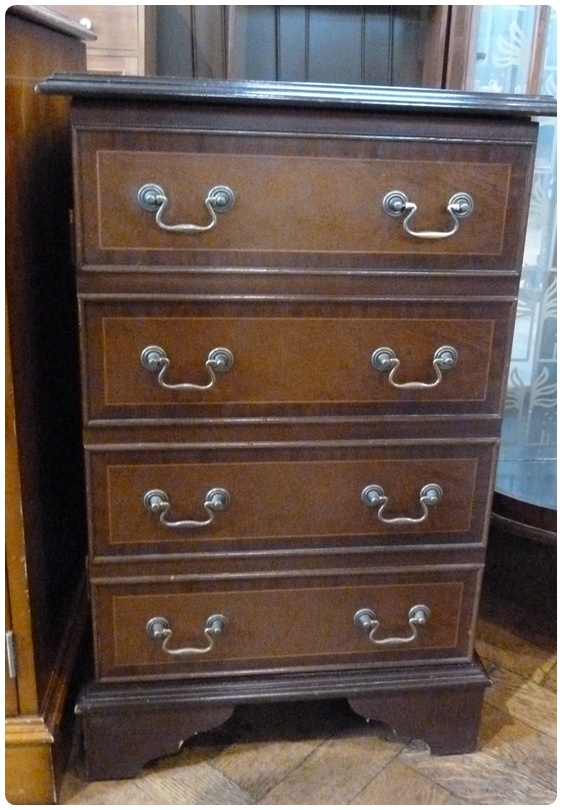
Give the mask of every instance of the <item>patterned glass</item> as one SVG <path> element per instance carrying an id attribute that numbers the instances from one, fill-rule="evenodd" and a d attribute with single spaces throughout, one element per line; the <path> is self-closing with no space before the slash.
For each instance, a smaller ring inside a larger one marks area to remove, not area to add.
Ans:
<path id="1" fill-rule="evenodd" d="M 556 508 L 557 321 L 556 206 L 556 123 L 554 119 L 541 119 L 539 137 L 521 281 L 496 484 L 496 490 L 523 501 L 552 509 Z M 528 93 L 528 82 L 539 6 L 480 6 L 472 89 L 491 92 Z M 557 42 L 555 9 L 551 8 L 540 79 L 540 93 L 556 96 Z"/>

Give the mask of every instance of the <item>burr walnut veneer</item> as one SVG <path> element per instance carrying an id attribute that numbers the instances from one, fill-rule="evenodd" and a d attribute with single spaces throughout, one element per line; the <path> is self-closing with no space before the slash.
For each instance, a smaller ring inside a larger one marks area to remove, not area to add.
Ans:
<path id="1" fill-rule="evenodd" d="M 535 148 L 536 126 L 530 116 L 554 113 L 549 99 L 374 88 L 57 76 L 43 82 L 41 91 L 72 94 L 75 192 L 75 249 L 82 338 L 83 408 L 90 537 L 89 569 L 97 674 L 80 698 L 89 775 L 95 779 L 131 776 L 149 759 L 172 752 L 186 737 L 225 721 L 238 703 L 341 696 L 360 714 L 389 723 L 398 733 L 422 737 L 437 754 L 474 750 L 486 674 L 474 653 L 473 644 Z"/>

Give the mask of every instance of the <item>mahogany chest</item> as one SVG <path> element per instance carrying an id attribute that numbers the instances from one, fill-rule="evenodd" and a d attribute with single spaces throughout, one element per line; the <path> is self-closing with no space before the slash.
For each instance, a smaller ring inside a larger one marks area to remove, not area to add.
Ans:
<path id="1" fill-rule="evenodd" d="M 184 738 L 223 722 L 239 703 L 346 697 L 356 713 L 388 723 L 400 734 L 423 738 L 437 754 L 473 751 L 476 744 L 482 698 L 489 679 L 474 652 L 474 635 L 534 160 L 537 125 L 530 116 L 552 114 L 554 102 L 543 98 L 381 88 L 54 76 L 39 89 L 72 95 L 75 249 L 81 337 L 84 442 L 89 516 L 89 569 L 96 675 L 80 697 L 89 777 L 94 779 L 130 777 L 149 759 L 174 751 Z"/>

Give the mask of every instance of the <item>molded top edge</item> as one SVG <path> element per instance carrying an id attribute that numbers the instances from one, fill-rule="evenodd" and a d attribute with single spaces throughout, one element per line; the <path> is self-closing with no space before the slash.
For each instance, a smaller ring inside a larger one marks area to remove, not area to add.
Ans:
<path id="1" fill-rule="evenodd" d="M 367 111 L 391 111 L 404 113 L 451 114 L 517 118 L 556 115 L 556 99 L 546 96 L 513 95 L 428 88 L 386 87 L 334 84 L 212 80 L 197 79 L 193 80 L 170 77 L 141 77 L 133 76 L 57 73 L 39 83 L 36 88 L 39 93 L 66 95 L 82 99 L 203 103 L 252 104 L 279 107 L 284 106 L 322 108 L 361 109 Z"/>

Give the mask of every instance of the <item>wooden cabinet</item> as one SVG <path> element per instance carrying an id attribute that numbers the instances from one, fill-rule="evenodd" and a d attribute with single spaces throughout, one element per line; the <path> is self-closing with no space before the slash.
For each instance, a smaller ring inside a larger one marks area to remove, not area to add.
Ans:
<path id="1" fill-rule="evenodd" d="M 54 804 L 60 776 L 71 740 L 75 682 L 85 669 L 79 655 L 87 620 L 84 569 L 86 540 L 80 434 L 78 356 L 76 349 L 77 317 L 70 245 L 71 159 L 67 99 L 39 97 L 34 85 L 52 71 L 72 71 L 85 69 L 84 31 L 39 6 L 11 7 L 6 14 L 6 312 L 5 400 L 6 408 L 6 590 L 6 632 L 7 650 L 5 739 L 6 797 L 11 804 Z"/>
<path id="2" fill-rule="evenodd" d="M 46 7 L 72 19 L 94 33 L 96 38 L 88 43 L 87 52 L 87 66 L 89 70 L 99 73 L 110 73 L 140 75 L 147 75 L 156 73 L 156 6 L 137 5 L 55 5 Z"/>
<path id="3" fill-rule="evenodd" d="M 93 602 L 95 677 L 80 697 L 88 773 L 93 779 L 131 777 L 147 760 L 173 751 L 184 738 L 224 721 L 238 703 L 341 696 L 360 714 L 390 723 L 399 734 L 421 736 L 437 754 L 474 751 L 487 676 L 474 652 L 473 643 L 533 161 L 537 127 L 530 116 L 553 114 L 553 102 L 544 99 L 353 87 L 78 78 L 49 78 L 42 91 L 71 94 L 75 181 L 75 215 L 90 543 L 89 576 Z"/>
<path id="4" fill-rule="evenodd" d="M 331 82 L 335 83 L 440 87 L 442 82 L 446 59 L 450 12 L 450 6 L 393 5 L 387 6 L 371 4 L 366 6 L 220 5 L 162 5 L 158 7 L 157 42 L 159 74 L 192 78 L 246 80 Z"/>

